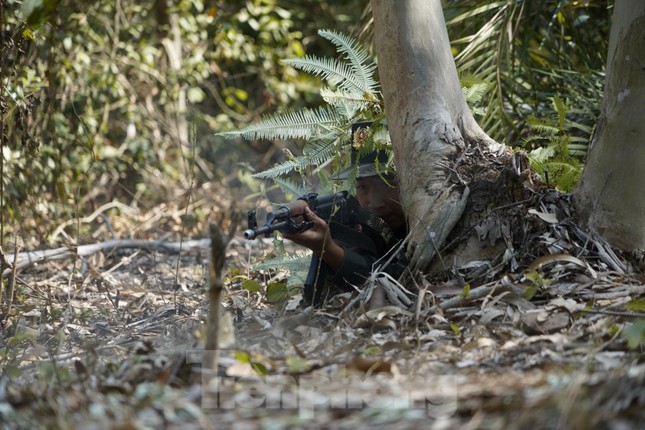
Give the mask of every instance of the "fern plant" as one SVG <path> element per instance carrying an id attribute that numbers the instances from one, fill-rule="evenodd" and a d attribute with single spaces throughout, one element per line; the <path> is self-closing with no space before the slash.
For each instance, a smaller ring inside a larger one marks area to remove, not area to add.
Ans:
<path id="1" fill-rule="evenodd" d="M 554 113 L 554 117 L 540 119 L 533 115 L 528 118 L 527 123 L 530 128 L 539 133 L 524 140 L 525 147 L 537 147 L 531 150 L 528 155 L 532 168 L 546 181 L 551 183 L 563 191 L 571 191 L 577 182 L 583 168 L 582 158 L 586 152 L 587 140 L 572 135 L 571 129 L 580 126 L 566 117 L 571 109 L 569 101 L 562 99 L 559 95 L 550 98 Z"/>
<path id="2" fill-rule="evenodd" d="M 349 144 L 352 140 L 350 130 L 353 122 L 371 120 L 375 122 L 373 128 L 384 128 L 384 117 L 379 85 L 374 76 L 376 65 L 367 52 L 352 38 L 330 30 L 319 30 L 318 34 L 335 45 L 341 58 L 334 59 L 311 56 L 283 60 L 283 62 L 312 75 L 321 77 L 326 84 L 320 90 L 321 96 L 327 105 L 316 109 L 292 110 L 266 116 L 242 129 L 217 134 L 228 138 L 261 139 L 301 139 L 305 141 L 301 155 L 295 155 L 285 150 L 285 160 L 264 171 L 254 174 L 256 178 L 273 179 L 282 188 L 293 188 L 294 184 L 282 178 L 294 172 L 301 173 L 311 166 L 331 165 L 340 168 L 347 159 Z M 389 149 L 389 140 L 381 147 Z M 369 149 L 375 149 L 370 140 Z M 368 136 L 376 135 L 373 131 Z"/>
<path id="3" fill-rule="evenodd" d="M 489 83 L 476 76 L 471 73 L 463 73 L 459 78 L 462 91 L 465 99 L 473 114 L 482 116 L 486 113 L 486 109 L 482 104 L 485 95 L 490 87 Z"/>
<path id="4" fill-rule="evenodd" d="M 287 271 L 289 275 L 286 280 L 286 285 L 290 287 L 303 284 L 306 278 L 308 271 L 311 258 L 311 252 L 296 252 L 298 253 L 289 254 L 285 253 L 274 258 L 269 258 L 257 263 L 253 267 L 254 270 L 282 270 Z"/>

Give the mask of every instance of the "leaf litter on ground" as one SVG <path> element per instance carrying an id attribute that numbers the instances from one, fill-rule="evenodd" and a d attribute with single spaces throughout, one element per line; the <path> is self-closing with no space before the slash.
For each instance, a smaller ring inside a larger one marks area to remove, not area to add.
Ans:
<path id="1" fill-rule="evenodd" d="M 118 427 L 145 428 L 316 427 L 354 428 L 368 422 L 376 428 L 429 426 L 477 428 L 584 427 L 632 428 L 642 419 L 645 402 L 643 274 L 633 262 L 569 222 L 556 222 L 545 206 L 531 212 L 549 227 L 536 240 L 545 251 L 539 256 L 514 256 L 524 270 L 508 272 L 495 262 L 477 262 L 463 267 L 457 278 L 438 281 L 427 278 L 409 307 L 405 299 L 382 309 L 370 310 L 357 294 L 337 295 L 321 309 L 305 308 L 298 293 L 278 302 L 265 294 L 267 285 L 286 284 L 290 273 L 270 268 L 254 269 L 251 262 L 272 248 L 268 240 L 262 249 L 236 237 L 228 246 L 224 328 L 228 345 L 219 349 L 218 369 L 202 367 L 205 330 L 208 250 L 201 241 L 178 252 L 169 248 L 101 249 L 79 261 L 53 260 L 22 267 L 14 280 L 15 301 L 10 308 L 4 305 L 0 387 L 0 415 L 10 428 L 46 428 L 54 422 L 77 428 Z M 410 299 L 388 279 L 393 288 L 391 297 Z M 467 278 L 471 272 L 484 282 Z"/>

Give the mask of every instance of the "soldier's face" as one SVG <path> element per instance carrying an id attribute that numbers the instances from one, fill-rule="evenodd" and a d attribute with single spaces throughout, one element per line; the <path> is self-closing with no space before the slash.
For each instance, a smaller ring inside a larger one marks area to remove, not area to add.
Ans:
<path id="1" fill-rule="evenodd" d="M 383 179 L 378 176 L 369 176 L 371 177 L 359 178 L 356 182 L 356 196 L 362 208 L 366 208 L 385 221 L 393 229 L 397 229 L 405 226 L 405 217 L 401 206 L 398 186 L 394 183 L 387 184 Z"/>

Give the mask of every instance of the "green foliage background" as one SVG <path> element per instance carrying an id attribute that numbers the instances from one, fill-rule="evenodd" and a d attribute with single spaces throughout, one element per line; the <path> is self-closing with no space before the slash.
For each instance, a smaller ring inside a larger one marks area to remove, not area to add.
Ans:
<path id="1" fill-rule="evenodd" d="M 492 138 L 515 146 L 526 136 L 527 121 L 531 114 L 538 116 L 555 112 L 548 98 L 557 95 L 571 102 L 571 119 L 590 127 L 579 131 L 579 135 L 589 138 L 591 129 L 599 112 L 602 93 L 612 5 L 610 0 L 582 1 L 573 0 L 517 1 L 503 0 L 490 2 L 465 0 L 445 2 L 444 13 L 458 69 L 468 72 L 491 84 L 486 99 L 489 105 L 479 121 L 483 128 Z"/>
<path id="2" fill-rule="evenodd" d="M 366 2 L 284 2 L 269 0 L 243 2 L 229 1 L 100 0 L 92 3 L 66 0 L 5 1 L 2 7 L 2 237 L 13 233 L 33 239 L 31 245 L 45 243 L 49 232 L 62 220 L 84 215 L 104 202 L 115 200 L 147 209 L 163 201 L 171 201 L 196 182 L 223 180 L 249 149 L 214 143 L 213 131 L 244 125 L 264 112 L 308 103 L 310 81 L 300 78 L 295 69 L 281 64 L 279 60 L 319 49 L 315 25 L 332 22 L 348 31 Z M 213 161 L 195 168 L 195 159 Z M 257 146 L 257 152 L 266 152 L 266 146 Z"/>
<path id="3" fill-rule="evenodd" d="M 321 79 L 301 72 L 280 60 L 307 55 L 337 57 L 334 47 L 316 34 L 323 27 L 356 37 L 370 49 L 372 27 L 368 1 L 208 0 L 142 0 L 98 0 L 90 3 L 67 0 L 5 0 L 1 7 L 0 103 L 2 150 L 2 217 L 0 245 L 6 246 L 18 236 L 31 248 L 47 243 L 51 231 L 64 220 L 85 216 L 101 204 L 115 200 L 145 209 L 180 197 L 197 184 L 213 182 L 222 194 L 243 183 L 245 170 L 259 171 L 287 159 L 280 150 L 287 147 L 298 156 L 303 143 L 294 141 L 228 141 L 213 133 L 240 128 L 268 113 L 319 107 Z M 600 103 L 611 10 L 609 1 L 548 0 L 541 2 L 508 0 L 494 1 L 461 0 L 444 2 L 444 11 L 459 71 L 478 101 L 476 112 L 483 127 L 494 139 L 513 145 L 539 142 L 533 123 L 557 115 L 551 101 L 556 95 L 567 101 L 567 131 L 582 153 L 592 134 Z"/>

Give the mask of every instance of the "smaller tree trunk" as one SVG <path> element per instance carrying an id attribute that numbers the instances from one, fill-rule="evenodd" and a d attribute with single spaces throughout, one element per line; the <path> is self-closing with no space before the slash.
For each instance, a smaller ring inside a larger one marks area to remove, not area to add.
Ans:
<path id="1" fill-rule="evenodd" d="M 645 38 L 645 3 L 641 0 L 618 0 L 615 5 L 610 36 L 604 98 L 595 136 L 591 145 L 583 174 L 574 192 L 576 206 L 583 221 L 587 222 L 588 226 L 602 235 L 613 245 L 628 251 L 645 248 L 645 162 L 645 122 L 642 114 L 645 103 L 645 51 L 643 45 Z"/>

